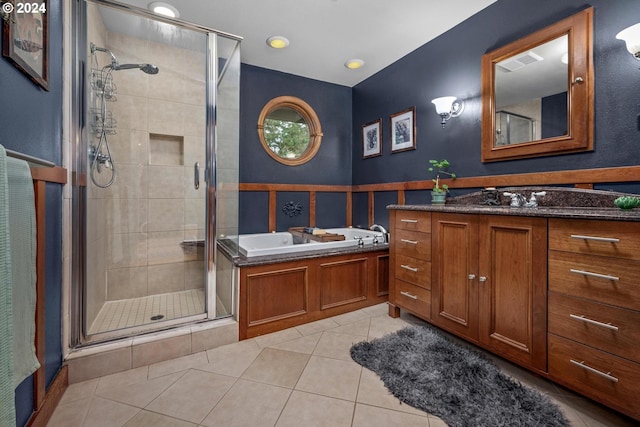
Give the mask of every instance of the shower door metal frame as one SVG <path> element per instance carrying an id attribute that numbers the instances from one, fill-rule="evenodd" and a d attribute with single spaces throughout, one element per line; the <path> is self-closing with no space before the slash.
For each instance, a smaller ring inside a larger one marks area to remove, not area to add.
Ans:
<path id="1" fill-rule="evenodd" d="M 87 43 L 86 28 L 86 4 L 90 3 L 111 8 L 200 33 L 205 34 L 207 38 L 206 55 L 206 135 L 205 139 L 206 164 L 204 175 L 206 185 L 205 234 L 205 281 L 206 309 L 201 319 L 212 319 L 216 317 L 216 273 L 215 266 L 216 244 L 216 111 L 218 72 L 217 37 L 221 36 L 239 42 L 243 41 L 241 37 L 178 19 L 161 16 L 140 8 L 110 0 L 75 0 L 72 9 L 72 16 L 75 21 L 73 33 L 72 72 L 73 81 L 72 86 L 73 102 L 71 115 L 73 128 L 71 153 L 71 165 L 75 179 L 72 184 L 72 223 L 78 225 L 72 229 L 72 255 L 70 307 L 71 311 L 69 339 L 70 348 L 77 348 L 110 340 L 94 340 L 86 333 L 84 305 L 84 293 L 87 282 L 86 273 L 86 204 L 87 144 L 86 115 L 85 111 L 87 103 L 86 72 L 87 63 L 86 50 Z M 159 323 L 156 330 L 173 327 L 176 322 Z M 144 331 L 138 333 L 149 332 L 149 325 L 145 325 Z M 137 334 L 135 328 L 131 328 L 132 332 L 129 336 Z"/>

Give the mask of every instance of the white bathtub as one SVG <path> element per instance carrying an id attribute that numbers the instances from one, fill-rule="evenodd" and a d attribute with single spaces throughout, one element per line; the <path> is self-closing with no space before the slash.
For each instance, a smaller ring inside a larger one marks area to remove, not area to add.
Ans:
<path id="1" fill-rule="evenodd" d="M 240 235 L 238 241 L 240 253 L 247 257 L 281 254 L 308 251 L 319 251 L 354 246 L 358 246 L 360 237 L 365 245 L 372 245 L 376 237 L 379 243 L 384 243 L 383 233 L 366 230 L 350 228 L 333 228 L 325 230 L 330 233 L 341 234 L 345 236 L 345 240 L 325 242 L 311 241 L 304 243 L 298 243 L 294 244 L 294 238 L 292 234 L 288 232 L 249 234 Z"/>

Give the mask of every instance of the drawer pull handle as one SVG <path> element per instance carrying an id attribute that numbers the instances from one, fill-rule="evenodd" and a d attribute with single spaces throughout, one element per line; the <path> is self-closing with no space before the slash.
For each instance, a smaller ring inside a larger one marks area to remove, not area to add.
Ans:
<path id="1" fill-rule="evenodd" d="M 619 277 L 608 275 L 601 274 L 587 271 L 574 269 L 570 269 L 570 272 L 586 276 L 594 277 L 604 279 L 615 281 L 620 281 Z"/>
<path id="2" fill-rule="evenodd" d="M 571 235 L 571 238 L 577 239 L 590 240 L 602 242 L 616 243 L 620 242 L 620 239 L 616 238 L 608 238 L 591 236 L 581 235 Z"/>
<path id="3" fill-rule="evenodd" d="M 580 367 L 590 372 L 594 373 L 610 380 L 617 383 L 618 382 L 618 378 L 614 377 L 615 376 L 610 375 L 611 371 L 606 373 L 594 368 L 589 366 L 584 363 L 584 361 L 579 362 L 575 360 L 571 359 L 570 358 L 570 362 L 575 365 Z"/>
<path id="4" fill-rule="evenodd" d="M 418 220 L 410 219 L 402 219 L 399 221 L 406 223 L 418 223 Z"/>
<path id="5" fill-rule="evenodd" d="M 571 314 L 569 316 L 574 319 L 595 325 L 616 331 L 620 330 L 617 326 L 613 325 L 610 323 L 605 323 L 601 322 L 588 318 L 583 315 L 579 315 Z"/>
<path id="6" fill-rule="evenodd" d="M 401 291 L 400 294 L 412 299 L 417 300 L 418 300 L 418 297 L 415 295 L 413 295 L 405 291 Z"/>
<path id="7" fill-rule="evenodd" d="M 419 244 L 418 243 L 418 241 L 403 239 L 401 239 L 401 242 L 410 244 L 415 245 Z"/>
<path id="8" fill-rule="evenodd" d="M 414 272 L 418 272 L 418 268 L 414 268 L 407 265 L 401 265 L 401 268 Z"/>

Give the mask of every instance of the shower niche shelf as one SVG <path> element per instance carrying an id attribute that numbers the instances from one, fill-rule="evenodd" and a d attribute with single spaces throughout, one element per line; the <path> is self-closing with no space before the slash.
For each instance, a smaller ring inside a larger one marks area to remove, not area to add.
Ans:
<path id="1" fill-rule="evenodd" d="M 168 135 L 151 133 L 149 136 L 149 163 L 153 165 L 181 166 L 184 165 L 184 137 L 180 136 Z"/>

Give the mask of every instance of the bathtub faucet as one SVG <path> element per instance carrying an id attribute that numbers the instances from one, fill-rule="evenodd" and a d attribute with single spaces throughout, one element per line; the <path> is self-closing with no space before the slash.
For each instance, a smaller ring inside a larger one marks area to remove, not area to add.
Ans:
<path id="1" fill-rule="evenodd" d="M 387 243 L 388 243 L 389 236 L 387 230 L 382 226 L 378 224 L 373 224 L 370 228 L 371 231 L 377 231 L 382 233 L 383 234 L 384 242 Z"/>

